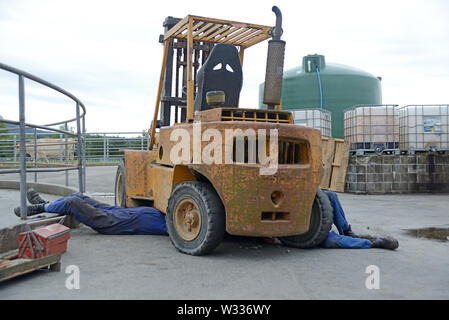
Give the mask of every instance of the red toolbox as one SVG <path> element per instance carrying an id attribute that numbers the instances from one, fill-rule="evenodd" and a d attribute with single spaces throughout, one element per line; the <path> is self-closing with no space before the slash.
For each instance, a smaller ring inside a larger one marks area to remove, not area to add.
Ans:
<path id="1" fill-rule="evenodd" d="M 67 249 L 67 242 L 70 237 L 70 228 L 58 223 L 56 223 L 30 231 L 21 233 L 19 235 L 19 258 L 26 258 L 35 259 L 51 255 L 64 253 Z"/>

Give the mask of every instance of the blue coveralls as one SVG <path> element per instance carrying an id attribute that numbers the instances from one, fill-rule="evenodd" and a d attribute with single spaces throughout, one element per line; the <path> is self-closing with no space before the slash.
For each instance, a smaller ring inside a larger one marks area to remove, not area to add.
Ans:
<path id="1" fill-rule="evenodd" d="M 364 249 L 371 248 L 372 243 L 370 240 L 361 238 L 356 238 L 344 235 L 344 232 L 349 229 L 349 225 L 347 221 L 342 207 L 336 193 L 332 191 L 325 191 L 326 194 L 330 201 L 331 205 L 333 209 L 333 221 L 338 230 L 339 234 L 331 230 L 327 237 L 321 245 L 322 247 L 327 248 L 345 248 Z"/>
<path id="2" fill-rule="evenodd" d="M 89 197 L 76 193 L 67 197 L 61 198 L 49 204 L 46 210 L 47 212 L 73 216 L 78 221 L 90 227 L 96 231 L 103 234 L 125 234 L 158 235 L 168 235 L 165 220 L 165 215 L 159 211 L 151 207 L 124 208 L 101 203 Z"/>

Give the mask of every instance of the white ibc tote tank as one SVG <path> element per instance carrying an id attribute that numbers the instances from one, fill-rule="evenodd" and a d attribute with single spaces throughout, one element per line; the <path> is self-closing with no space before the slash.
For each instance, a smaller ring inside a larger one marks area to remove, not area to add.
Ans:
<path id="1" fill-rule="evenodd" d="M 400 142 L 399 146 L 401 150 L 449 150 L 449 105 L 408 105 L 399 109 L 399 120 Z"/>

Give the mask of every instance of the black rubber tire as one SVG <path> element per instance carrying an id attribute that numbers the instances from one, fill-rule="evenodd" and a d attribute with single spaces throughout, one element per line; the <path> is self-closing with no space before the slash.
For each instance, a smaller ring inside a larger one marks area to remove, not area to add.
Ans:
<path id="1" fill-rule="evenodd" d="M 225 232 L 225 210 L 220 198 L 212 186 L 205 182 L 185 182 L 178 185 L 173 190 L 169 199 L 166 217 L 166 223 L 170 239 L 176 249 L 183 253 L 196 256 L 208 254 L 212 251 L 222 242 Z M 178 202 L 186 198 L 189 198 L 194 200 L 198 206 L 201 217 L 201 225 L 199 233 L 195 239 L 187 241 L 180 236 L 177 232 L 174 225 L 174 212 Z"/>
<path id="2" fill-rule="evenodd" d="M 320 189 L 318 189 L 313 204 L 310 224 L 310 228 L 306 233 L 295 236 L 279 237 L 279 240 L 284 244 L 291 247 L 306 249 L 315 247 L 321 244 L 327 237 L 331 229 L 333 221 L 333 210 L 327 195 Z"/>
<path id="3" fill-rule="evenodd" d="M 124 159 L 122 159 L 119 164 L 117 168 L 116 175 L 114 191 L 114 197 L 115 205 L 118 206 L 122 207 L 126 207 L 126 174 L 125 163 Z M 119 184 L 121 184 L 121 189 L 119 189 Z M 118 195 L 117 192 L 121 192 Z"/>

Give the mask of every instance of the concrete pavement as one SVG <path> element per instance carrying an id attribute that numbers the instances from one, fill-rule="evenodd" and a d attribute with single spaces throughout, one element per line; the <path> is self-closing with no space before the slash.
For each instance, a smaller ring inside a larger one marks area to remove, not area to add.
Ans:
<path id="1" fill-rule="evenodd" d="M 405 233 L 405 229 L 447 225 L 449 221 L 449 198 L 447 194 L 434 195 L 424 194 L 402 195 L 363 195 L 339 194 L 345 213 L 355 232 L 393 235 L 399 240 L 399 249 L 395 251 L 379 249 L 356 250 L 319 248 L 308 250 L 293 249 L 277 244 L 268 244 L 252 238 L 228 237 L 210 256 L 194 257 L 178 253 L 167 236 L 108 236 L 98 234 L 85 226 L 72 230 L 68 250 L 63 256 L 61 273 L 38 271 L 0 284 L 0 299 L 449 299 L 449 242 L 411 237 Z M 101 200 L 112 203 L 113 199 L 100 194 L 112 194 L 116 167 L 89 167 L 88 171 L 87 190 Z M 69 290 L 64 286 L 69 275 L 64 272 L 69 265 L 78 265 L 80 272 L 80 289 Z M 0 190 L 1 201 L 0 205 L 1 215 L 10 214 L 10 208 L 18 198 L 14 199 L 14 191 Z M 370 274 L 365 272 L 370 264 L 379 267 L 380 289 L 367 289 L 365 285 Z M 56 177 L 46 176 L 46 182 L 55 182 Z"/>

